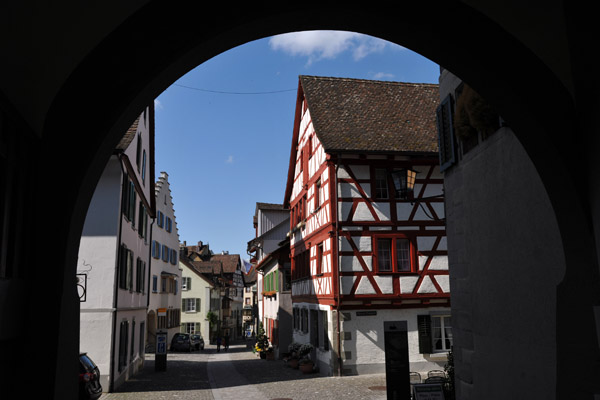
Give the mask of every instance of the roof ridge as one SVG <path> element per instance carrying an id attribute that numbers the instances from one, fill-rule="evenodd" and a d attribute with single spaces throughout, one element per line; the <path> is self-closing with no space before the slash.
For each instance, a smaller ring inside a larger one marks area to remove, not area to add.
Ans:
<path id="1" fill-rule="evenodd" d="M 390 81 L 382 80 L 377 80 L 361 78 L 341 77 L 326 76 L 308 75 L 299 75 L 299 78 L 311 78 L 323 80 L 348 81 L 369 83 L 370 84 L 380 84 L 403 85 L 425 86 L 438 87 L 440 85 L 436 83 L 418 82 Z"/>

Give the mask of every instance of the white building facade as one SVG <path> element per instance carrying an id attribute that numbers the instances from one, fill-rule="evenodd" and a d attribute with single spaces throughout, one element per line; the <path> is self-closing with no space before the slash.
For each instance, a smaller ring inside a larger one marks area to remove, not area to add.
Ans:
<path id="1" fill-rule="evenodd" d="M 150 300 L 148 312 L 148 347 L 155 346 L 156 330 L 166 331 L 169 344 L 172 336 L 180 330 L 181 312 L 181 271 L 179 265 L 179 238 L 173 201 L 167 172 L 162 172 L 156 183 L 155 193 L 156 211 L 156 219 L 152 226 Z"/>
<path id="2" fill-rule="evenodd" d="M 94 193 L 87 215 L 80 243 L 78 262 L 78 282 L 80 293 L 80 352 L 87 352 L 98 365 L 101 372 L 101 383 L 104 391 L 112 391 L 139 370 L 144 363 L 146 336 L 146 318 L 150 264 L 150 225 L 155 214 L 154 195 L 154 110 L 151 105 L 139 117 L 124 136 L 107 164 Z"/>
<path id="3" fill-rule="evenodd" d="M 206 344 L 208 344 L 210 339 L 210 325 L 207 319 L 207 315 L 210 310 L 210 305 L 211 291 L 215 285 L 206 277 L 194 268 L 194 266 L 185 259 L 180 259 L 179 264 L 182 274 L 181 299 L 181 332 L 193 334 L 201 334 Z M 219 310 L 216 310 L 217 315 Z"/>

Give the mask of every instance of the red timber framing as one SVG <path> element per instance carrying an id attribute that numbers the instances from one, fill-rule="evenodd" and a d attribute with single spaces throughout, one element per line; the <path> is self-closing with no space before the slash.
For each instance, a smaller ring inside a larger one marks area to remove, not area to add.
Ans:
<path id="1" fill-rule="evenodd" d="M 301 86 L 299 86 L 294 130 L 284 205 L 291 210 L 290 227 L 290 255 L 292 267 L 292 301 L 300 303 L 317 303 L 343 309 L 421 308 L 431 306 L 450 306 L 450 300 L 443 198 L 429 198 L 443 193 L 443 178 L 439 171 L 438 153 L 342 153 L 325 151 L 314 129 Z M 390 172 L 402 168 L 408 168 L 418 171 L 414 192 L 405 200 L 396 195 Z"/>
<path id="2" fill-rule="evenodd" d="M 336 210 L 339 214 L 338 229 L 339 240 L 340 278 L 342 282 L 340 309 L 395 308 L 411 308 L 431 306 L 450 306 L 450 297 L 448 286 L 447 251 L 445 245 L 446 234 L 443 210 L 443 198 L 425 198 L 442 194 L 443 180 L 439 173 L 437 157 L 399 157 L 392 155 L 370 157 L 366 155 L 345 156 L 333 159 L 338 166 L 338 184 L 339 190 Z M 419 171 L 415 184 L 415 192 L 405 200 L 397 197 L 389 172 L 401 168 L 410 168 Z M 361 176 L 357 177 L 353 170 L 361 170 Z M 378 190 L 384 181 L 386 190 Z M 351 260 L 351 268 L 347 264 L 343 260 Z M 384 175 L 385 180 L 377 182 Z"/>

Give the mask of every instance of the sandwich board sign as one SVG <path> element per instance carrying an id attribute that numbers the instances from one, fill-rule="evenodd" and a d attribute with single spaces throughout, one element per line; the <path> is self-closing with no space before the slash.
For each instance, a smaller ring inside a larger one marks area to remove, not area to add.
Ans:
<path id="1" fill-rule="evenodd" d="M 443 389 L 441 384 L 438 383 L 434 384 L 416 384 L 413 386 L 414 400 L 445 400 Z"/>

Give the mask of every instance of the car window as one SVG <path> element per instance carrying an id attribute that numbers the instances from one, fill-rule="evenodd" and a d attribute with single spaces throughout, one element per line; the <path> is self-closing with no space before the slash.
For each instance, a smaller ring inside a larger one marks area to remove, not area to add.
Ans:
<path id="1" fill-rule="evenodd" d="M 92 370 L 96 368 L 96 364 L 86 355 L 81 355 L 80 357 L 80 361 L 86 369 L 87 370 Z"/>

